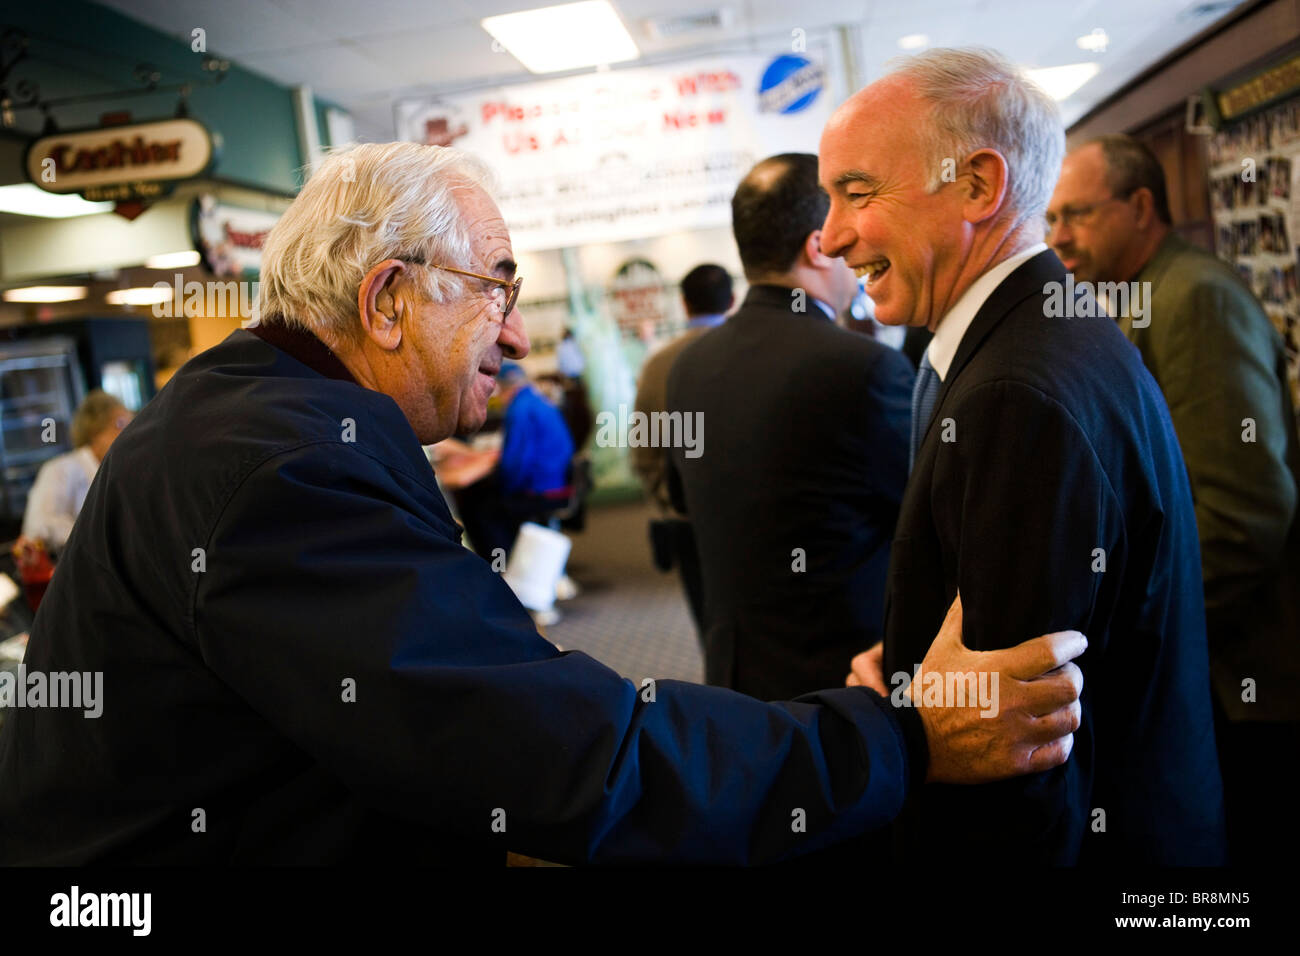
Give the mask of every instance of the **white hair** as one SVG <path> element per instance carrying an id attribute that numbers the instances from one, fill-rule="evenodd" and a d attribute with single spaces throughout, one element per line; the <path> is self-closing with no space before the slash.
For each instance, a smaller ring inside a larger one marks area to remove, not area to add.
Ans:
<path id="1" fill-rule="evenodd" d="M 1065 133 L 1056 102 L 1000 53 L 986 48 L 939 49 L 890 61 L 891 76 L 905 77 L 932 110 L 922 132 L 931 173 L 926 186 L 932 193 L 944 184 L 944 159 L 962 162 L 978 149 L 991 148 L 1002 154 L 1008 165 L 1008 207 L 1015 212 L 1017 221 L 1043 217 L 1056 182 L 1065 153 Z"/>
<path id="2" fill-rule="evenodd" d="M 370 268 L 388 258 L 419 259 L 424 262 L 471 269 L 470 237 L 454 193 L 474 186 L 492 194 L 492 176 L 486 166 L 471 154 L 452 148 L 398 142 L 382 144 L 365 144 L 334 151 L 325 158 L 266 238 L 263 248 L 259 306 L 261 317 L 307 328 L 331 346 L 361 336 L 357 304 L 360 283 Z M 439 302 L 463 281 L 453 273 L 415 267 L 409 275 L 428 298 Z"/>

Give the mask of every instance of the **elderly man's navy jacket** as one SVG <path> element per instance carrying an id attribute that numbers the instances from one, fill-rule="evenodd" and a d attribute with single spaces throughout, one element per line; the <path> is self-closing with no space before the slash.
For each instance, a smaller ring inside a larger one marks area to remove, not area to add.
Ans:
<path id="1" fill-rule="evenodd" d="M 122 434 L 106 457 L 33 627 L 26 663 L 29 672 L 102 671 L 102 716 L 88 719 L 80 709 L 11 708 L 0 736 L 0 864 L 114 862 L 329 862 L 359 859 L 501 862 L 506 849 L 563 862 L 662 861 L 761 863 L 810 851 L 890 823 L 925 764 L 924 735 L 917 717 L 860 688 L 842 688 L 783 704 L 767 704 L 726 690 L 666 680 L 644 689 L 579 652 L 562 653 L 540 636 L 504 581 L 464 547 L 414 433 L 391 398 L 358 386 L 319 341 L 277 326 L 239 331 L 186 365 Z"/>

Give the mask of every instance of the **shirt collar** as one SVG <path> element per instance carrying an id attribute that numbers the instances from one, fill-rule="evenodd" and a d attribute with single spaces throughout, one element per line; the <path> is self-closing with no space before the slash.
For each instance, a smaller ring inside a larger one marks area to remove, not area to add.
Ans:
<path id="1" fill-rule="evenodd" d="M 1147 281 L 1156 281 L 1170 260 L 1190 244 L 1175 232 L 1171 228 L 1146 263 L 1140 268 L 1132 280 L 1136 282 Z"/>
<path id="2" fill-rule="evenodd" d="M 307 329 L 277 319 L 272 321 L 263 321 L 246 329 L 254 335 L 325 377 L 350 382 L 357 384 L 355 379 L 342 362 L 326 345 Z"/>
<path id="3" fill-rule="evenodd" d="M 946 376 L 964 335 L 985 302 L 1001 283 L 1022 264 L 1047 249 L 1046 243 L 1041 242 L 1002 261 L 978 277 L 940 321 L 927 350 L 930 363 L 942 381 Z"/>
<path id="4" fill-rule="evenodd" d="M 807 301 L 815 303 L 822 314 L 834 322 L 836 313 L 828 304 L 806 293 L 802 288 L 762 282 L 757 282 L 749 286 L 744 302 L 744 306 L 758 305 L 776 307 L 795 315 L 807 315 L 817 319 L 818 313 L 807 308 Z"/>
<path id="5" fill-rule="evenodd" d="M 726 313 L 719 313 L 715 314 L 701 315 L 688 318 L 688 328 L 694 329 L 699 328 L 711 328 L 721 324 L 726 320 Z"/>

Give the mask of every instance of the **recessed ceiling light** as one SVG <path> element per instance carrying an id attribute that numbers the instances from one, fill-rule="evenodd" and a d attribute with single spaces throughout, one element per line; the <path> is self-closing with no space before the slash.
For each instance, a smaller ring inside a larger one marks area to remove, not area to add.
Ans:
<path id="1" fill-rule="evenodd" d="M 32 183 L 0 186 L 0 212 L 47 218 L 68 218 L 110 211 L 114 204 L 110 202 L 89 202 L 76 195 L 48 193 Z"/>
<path id="2" fill-rule="evenodd" d="M 1100 65 L 1094 62 L 1090 62 L 1054 67 L 1024 70 L 1025 74 L 1055 100 L 1061 101 L 1066 99 L 1084 85 L 1100 71 Z"/>
<path id="3" fill-rule="evenodd" d="M 484 18 L 480 25 L 532 73 L 547 73 L 637 59 L 641 53 L 608 0 L 585 0 L 579 2 Z"/>
<path id="4" fill-rule="evenodd" d="M 183 268 L 198 265 L 201 260 L 200 252 L 193 250 L 188 250 L 148 257 L 144 264 L 146 268 L 155 269 L 166 269 Z"/>
<path id="5" fill-rule="evenodd" d="M 73 301 L 86 298 L 88 289 L 84 286 L 33 286 L 6 290 L 3 294 L 4 301 L 27 303 L 44 303 Z"/>
<path id="6" fill-rule="evenodd" d="M 1104 29 L 1099 27 L 1094 29 L 1088 34 L 1082 35 L 1076 39 L 1076 44 L 1079 48 L 1089 52 L 1102 53 L 1106 51 L 1110 40 Z"/>
<path id="7" fill-rule="evenodd" d="M 904 50 L 913 50 L 923 48 L 929 44 L 929 39 L 928 35 L 920 33 L 901 36 L 897 42 L 898 47 Z"/>
<path id="8" fill-rule="evenodd" d="M 106 295 L 106 300 L 109 304 L 118 305 L 150 305 L 170 301 L 174 295 L 170 286 L 160 284 L 152 287 L 139 287 L 117 290 L 110 292 Z"/>

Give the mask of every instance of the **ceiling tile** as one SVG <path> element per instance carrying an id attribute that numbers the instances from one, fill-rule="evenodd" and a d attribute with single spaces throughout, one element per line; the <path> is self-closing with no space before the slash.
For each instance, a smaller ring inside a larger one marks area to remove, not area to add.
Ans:
<path id="1" fill-rule="evenodd" d="M 403 77 L 403 84 L 450 86 L 489 78 L 527 74 L 521 64 L 507 52 L 493 52 L 493 39 L 477 24 L 460 24 L 440 28 L 408 31 L 357 39 L 350 44 L 359 52 L 373 59 L 392 64 L 395 71 Z"/>
<path id="2" fill-rule="evenodd" d="M 471 19 L 474 15 L 469 5 L 458 2 L 425 2 L 413 3 L 409 0 L 366 0 L 362 3 L 339 0 L 270 0 L 281 10 L 299 20 L 310 20 L 335 38 L 352 38 L 378 33 L 393 33 L 418 29 Z"/>
<path id="3" fill-rule="evenodd" d="M 391 89 L 406 84 L 405 75 L 400 72 L 400 65 L 369 57 L 358 51 L 337 42 L 320 46 L 287 51 L 247 54 L 239 61 L 247 68 L 289 86 L 309 84 L 318 97 L 337 100 Z"/>
<path id="4" fill-rule="evenodd" d="M 203 27 L 209 52 L 241 60 L 249 52 L 298 48 L 327 42 L 333 39 L 327 19 L 291 14 L 264 0 L 222 0 L 218 5 L 209 0 L 101 0 L 105 5 L 170 35 L 181 37 L 188 43 L 194 27 Z"/>
<path id="5" fill-rule="evenodd" d="M 886 5 L 872 0 L 820 0 L 812 4 L 788 0 L 612 0 L 646 55 L 696 56 L 762 44 L 798 25 L 812 32 L 833 24 L 852 24 L 860 40 L 862 77 L 867 82 L 884 72 L 886 61 L 902 53 L 896 43 L 903 34 L 926 33 L 934 46 L 988 45 L 1029 66 L 1050 66 L 1083 61 L 1095 55 L 1077 48 L 1075 38 L 1100 25 L 1111 35 L 1111 48 L 1096 57 L 1103 71 L 1061 106 L 1067 122 L 1071 122 L 1156 60 L 1228 12 L 1224 6 L 1198 17 L 1189 12 L 1208 6 L 1199 0 L 911 0 Z M 309 84 L 321 96 L 346 105 L 365 117 L 365 129 L 390 131 L 393 100 L 482 84 L 525 81 L 530 75 L 507 53 L 493 53 L 480 18 L 545 5 L 547 0 L 242 0 L 101 0 L 107 5 L 169 34 L 187 39 L 194 25 L 207 29 L 209 49 L 286 85 Z M 641 25 L 646 17 L 696 13 L 721 8 L 732 10 L 732 28 L 650 41 Z"/>

